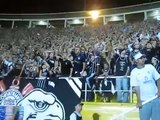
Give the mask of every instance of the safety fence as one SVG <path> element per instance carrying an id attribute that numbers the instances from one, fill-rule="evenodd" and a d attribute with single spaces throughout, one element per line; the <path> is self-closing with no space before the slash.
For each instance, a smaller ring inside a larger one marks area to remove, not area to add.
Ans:
<path id="1" fill-rule="evenodd" d="M 114 86 L 112 81 L 116 80 L 116 78 L 128 78 L 128 80 L 130 80 L 130 76 L 108 76 L 107 79 L 114 79 L 111 81 L 108 80 L 108 83 L 109 81 L 111 85 L 111 89 L 109 90 L 104 90 L 106 89 L 102 90 L 101 89 L 97 90 L 94 90 L 88 89 L 88 86 L 86 82 L 85 83 L 85 87 L 86 88 L 82 89 L 82 92 L 86 93 L 83 95 L 85 95 L 85 99 L 83 100 L 87 101 L 87 95 L 89 92 L 93 92 L 93 91 L 97 93 L 97 92 L 101 92 L 99 93 L 104 92 L 112 92 L 110 93 L 114 94 L 118 91 L 121 91 L 122 93 L 123 94 L 127 92 L 128 94 L 129 92 L 130 103 L 133 103 L 133 92 L 134 92 L 133 88 L 129 85 L 129 89 L 127 90 L 116 90 L 116 87 Z M 103 77 L 98 77 L 98 79 L 102 79 L 102 80 L 107 78 Z"/>

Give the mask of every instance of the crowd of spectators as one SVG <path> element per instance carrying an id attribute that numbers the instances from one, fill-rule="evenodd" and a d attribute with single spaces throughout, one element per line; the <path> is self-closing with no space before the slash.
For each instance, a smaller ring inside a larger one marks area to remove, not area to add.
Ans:
<path id="1" fill-rule="evenodd" d="M 16 76 L 20 75 L 20 71 L 22 72 L 21 77 L 48 77 L 69 76 L 67 77 L 79 76 L 83 77 L 88 86 L 88 89 L 95 89 L 95 83 L 97 82 L 92 82 L 92 77 L 96 81 L 98 76 L 104 76 L 113 75 L 120 76 L 123 74 L 117 74 L 115 68 L 117 60 L 120 56 L 121 52 L 124 51 L 124 56 L 128 61 L 128 65 L 131 71 L 135 67 L 135 63 L 133 57 L 136 53 L 140 51 L 146 55 L 146 63 L 151 63 L 160 71 L 159 63 L 160 59 L 160 22 L 156 20 L 149 20 L 145 21 L 130 23 L 110 23 L 106 25 L 94 26 L 69 27 L 65 28 L 42 28 L 38 27 L 27 29 L 29 28 L 14 28 L 12 29 L 0 28 L 0 59 L 1 63 L 0 72 L 1 76 L 15 75 Z M 120 73 L 122 70 L 123 64 L 121 64 L 119 68 Z M 130 75 L 129 72 L 126 74 L 124 73 L 123 75 Z M 12 72 L 19 69 L 19 72 Z"/>

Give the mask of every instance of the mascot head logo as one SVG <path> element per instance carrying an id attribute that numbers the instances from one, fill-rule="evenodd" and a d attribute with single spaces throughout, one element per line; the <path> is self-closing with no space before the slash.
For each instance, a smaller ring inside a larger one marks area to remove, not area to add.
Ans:
<path id="1" fill-rule="evenodd" d="M 21 100 L 18 104 L 18 106 L 23 106 L 24 108 L 24 120 L 65 120 L 65 112 L 64 108 L 62 104 L 53 93 L 44 92 L 43 90 L 39 89 L 35 89 L 31 92 Z"/>

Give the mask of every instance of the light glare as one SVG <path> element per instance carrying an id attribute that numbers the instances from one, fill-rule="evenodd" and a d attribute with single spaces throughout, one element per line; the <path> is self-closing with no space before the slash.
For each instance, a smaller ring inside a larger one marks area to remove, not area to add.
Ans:
<path id="1" fill-rule="evenodd" d="M 48 24 L 44 21 L 39 21 L 39 23 L 37 24 L 42 25 L 46 25 Z"/>
<path id="2" fill-rule="evenodd" d="M 90 13 L 93 19 L 97 19 L 99 16 L 99 12 L 95 10 L 96 11 L 91 11 Z"/>

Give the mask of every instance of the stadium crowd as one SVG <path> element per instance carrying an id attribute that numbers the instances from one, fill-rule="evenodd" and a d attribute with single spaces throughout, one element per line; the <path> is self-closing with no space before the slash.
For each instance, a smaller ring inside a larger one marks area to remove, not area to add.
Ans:
<path id="1" fill-rule="evenodd" d="M 158 71 L 160 73 L 160 25 L 159 21 L 155 20 L 148 20 L 146 21 L 130 23 L 110 23 L 106 25 L 94 26 L 73 27 L 61 28 L 41 28 L 37 27 L 28 29 L 29 28 L 16 28 L 12 29 L 0 28 L 0 62 L 1 60 L 0 72 L 1 76 L 7 76 L 11 75 L 25 77 L 52 77 L 67 76 L 71 78 L 76 76 L 83 77 L 84 82 L 87 83 L 88 89 L 92 90 L 97 89 L 105 89 L 108 81 L 112 81 L 108 78 L 108 75 L 121 76 L 129 76 L 131 71 L 136 65 L 133 57 L 136 53 L 140 51 L 146 55 L 146 63 L 152 63 Z M 126 77 L 120 78 L 117 77 L 115 82 L 112 83 L 116 86 L 116 90 L 129 90 L 129 83 Z M 127 92 L 123 94 L 124 96 L 122 97 L 122 92 L 118 93 L 117 91 L 117 102 L 128 102 L 128 97 Z M 102 80 L 96 78 L 103 75 L 106 79 Z M 103 93 L 104 97 L 107 93 Z M 21 70 L 22 74 L 19 74 Z"/>

